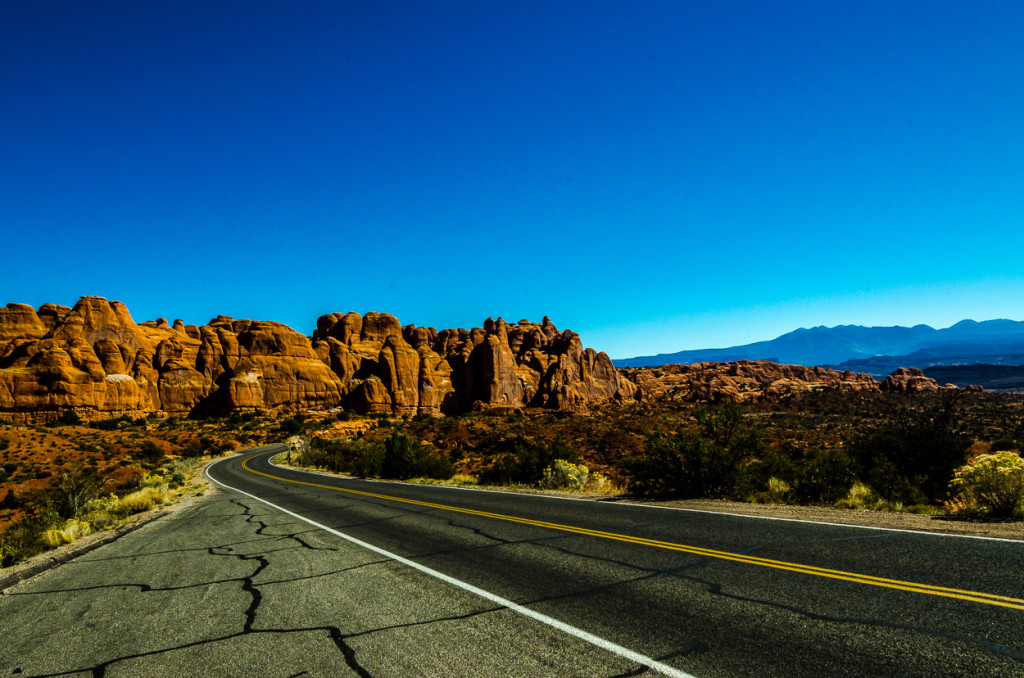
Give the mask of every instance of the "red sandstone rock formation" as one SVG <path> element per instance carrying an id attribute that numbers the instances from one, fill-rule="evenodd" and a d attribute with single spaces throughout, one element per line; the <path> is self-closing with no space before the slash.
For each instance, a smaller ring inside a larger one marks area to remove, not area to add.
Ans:
<path id="1" fill-rule="evenodd" d="M 903 393 L 911 393 L 940 390 L 940 386 L 934 379 L 927 377 L 919 368 L 898 368 L 881 383 L 881 390 Z M 949 385 L 943 388 L 956 387 Z"/>
<path id="2" fill-rule="evenodd" d="M 620 372 L 640 390 L 638 398 L 642 400 L 671 399 L 708 402 L 722 400 L 742 401 L 747 400 L 775 401 L 785 396 L 805 393 L 816 390 L 833 389 L 844 391 L 880 391 L 879 383 L 869 375 L 823 368 L 781 364 L 761 360 L 724 363 L 698 363 L 687 365 L 667 365 L 655 368 L 623 368 Z"/>
<path id="3" fill-rule="evenodd" d="M 279 323 L 218 317 L 201 327 L 161 319 L 136 324 L 125 305 L 98 297 L 84 297 L 72 308 L 47 304 L 37 310 L 19 303 L 0 308 L 0 413 L 26 422 L 54 418 L 60 410 L 72 409 L 89 419 L 159 412 L 178 415 L 228 412 L 239 409 L 323 409 L 345 407 L 372 413 L 441 415 L 481 407 L 541 406 L 581 412 L 597 401 L 633 399 L 637 389 L 614 368 L 607 355 L 583 348 L 577 334 L 558 331 L 548 317 L 539 324 L 522 321 L 515 325 L 488 319 L 482 328 L 441 330 L 403 326 L 389 314 L 331 314 L 319 318 L 312 340 Z"/>

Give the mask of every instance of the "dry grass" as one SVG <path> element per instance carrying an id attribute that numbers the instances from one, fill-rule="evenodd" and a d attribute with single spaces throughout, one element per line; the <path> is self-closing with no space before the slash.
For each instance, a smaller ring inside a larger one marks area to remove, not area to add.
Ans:
<path id="1" fill-rule="evenodd" d="M 129 515 L 149 510 L 164 503 L 169 493 L 154 487 L 145 487 L 137 491 L 124 496 L 120 500 L 120 512 L 123 515 Z"/>

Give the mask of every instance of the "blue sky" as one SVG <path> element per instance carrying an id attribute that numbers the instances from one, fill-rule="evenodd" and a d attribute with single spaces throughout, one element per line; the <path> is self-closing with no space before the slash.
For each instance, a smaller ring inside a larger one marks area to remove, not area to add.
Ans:
<path id="1" fill-rule="evenodd" d="M 961 319 L 1024 318 L 1024 48 L 1024 2 L 1001 2 L 479 1 L 395 2 L 37 2 L 0 4 L 0 224 L 0 301 L 72 303 L 86 293 L 124 301 L 138 321 L 164 316 L 201 324 L 217 314 L 279 320 L 310 334 L 320 313 L 385 310 L 406 323 L 451 327 L 480 325 L 486 317 L 552 319 L 615 358 L 765 340 L 801 326 L 848 324 L 947 326 Z"/>

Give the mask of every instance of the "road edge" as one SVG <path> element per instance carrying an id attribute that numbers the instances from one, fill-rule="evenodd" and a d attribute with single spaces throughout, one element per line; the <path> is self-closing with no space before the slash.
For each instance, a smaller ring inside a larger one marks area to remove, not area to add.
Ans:
<path id="1" fill-rule="evenodd" d="M 171 511 L 165 509 L 129 525 L 121 527 L 104 534 L 90 543 L 77 545 L 71 544 L 69 549 L 65 552 L 50 556 L 39 562 L 12 573 L 0 579 L 0 595 L 4 594 L 8 589 L 21 582 L 112 542 L 150 523 L 171 513 Z"/>

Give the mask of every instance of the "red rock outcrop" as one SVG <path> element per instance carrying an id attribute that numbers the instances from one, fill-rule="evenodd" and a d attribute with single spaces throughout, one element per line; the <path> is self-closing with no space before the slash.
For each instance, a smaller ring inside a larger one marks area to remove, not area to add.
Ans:
<path id="1" fill-rule="evenodd" d="M 781 364 L 761 360 L 724 363 L 698 363 L 687 365 L 667 365 L 655 368 L 624 368 L 619 371 L 640 390 L 636 397 L 641 400 L 717 401 L 722 400 L 740 401 L 751 400 L 776 401 L 783 397 L 819 390 L 832 389 L 844 391 L 880 391 L 879 383 L 869 375 L 823 368 Z"/>
<path id="2" fill-rule="evenodd" d="M 98 297 L 84 297 L 72 308 L 48 304 L 37 310 L 20 303 L 0 309 L 0 414 L 27 421 L 55 418 L 61 410 L 70 409 L 89 419 L 157 412 L 182 415 L 229 412 L 240 409 L 324 409 L 344 407 L 372 413 L 441 415 L 482 407 L 542 406 L 577 412 L 609 399 L 628 400 L 635 396 L 637 388 L 616 370 L 606 355 L 583 347 L 576 333 L 559 331 L 546 316 L 540 324 L 487 319 L 483 328 L 438 330 L 402 325 L 389 313 L 322 315 L 311 339 L 280 323 L 218 316 L 202 327 L 164 319 L 135 323 L 125 305 Z"/>
<path id="3" fill-rule="evenodd" d="M 918 368 L 901 368 L 888 375 L 881 385 L 882 390 L 903 393 L 911 393 L 937 391 L 941 388 L 934 379 L 928 377 Z"/>

